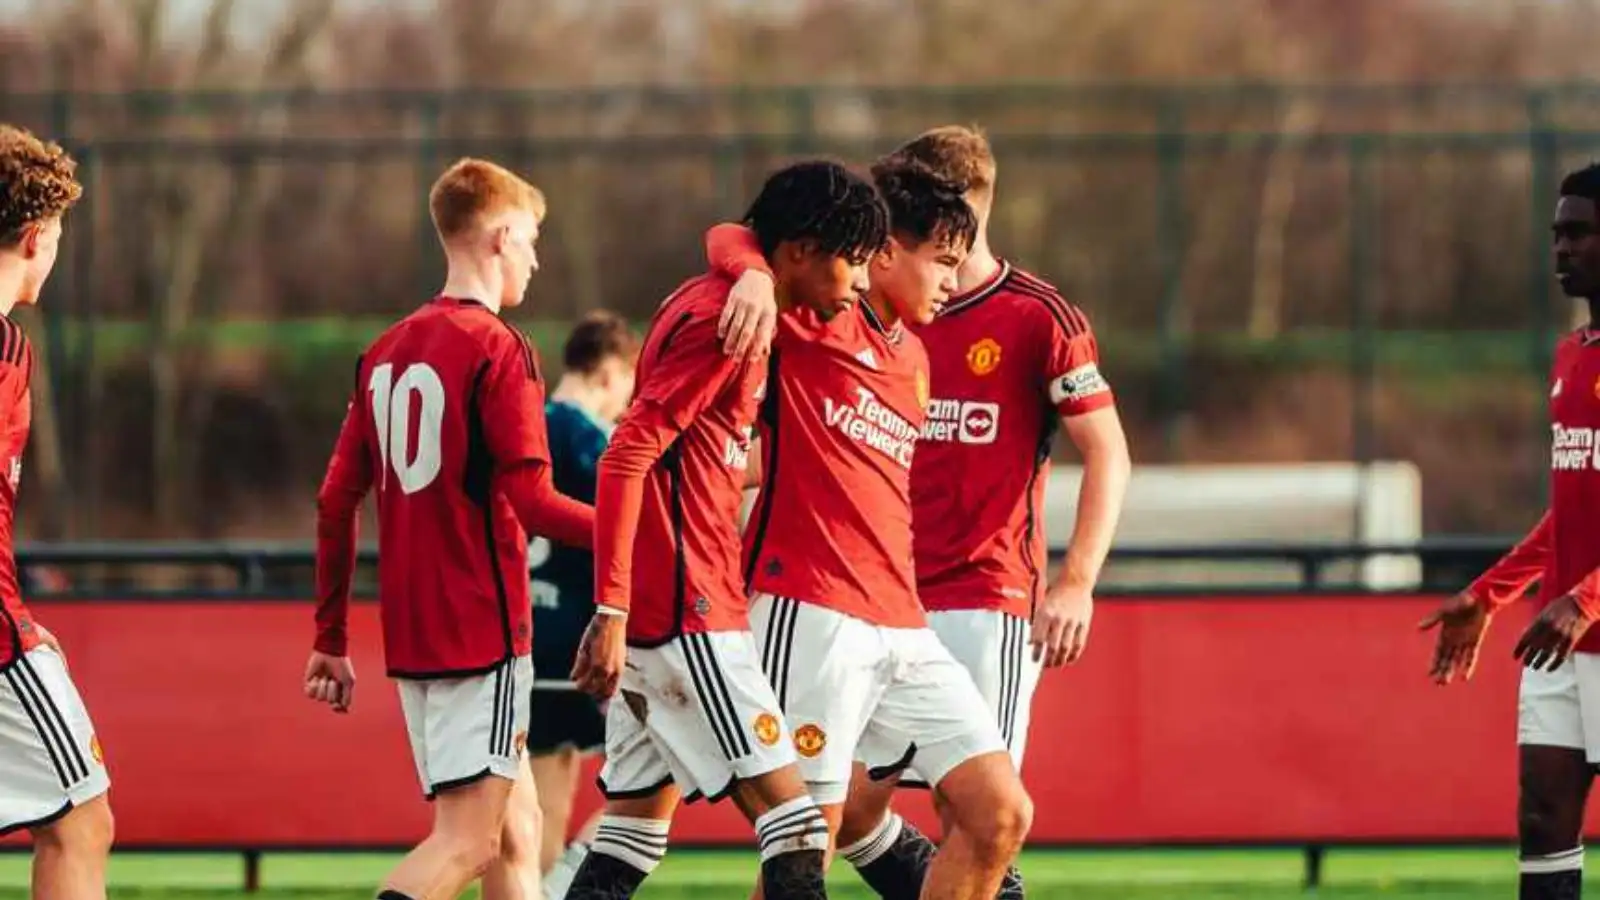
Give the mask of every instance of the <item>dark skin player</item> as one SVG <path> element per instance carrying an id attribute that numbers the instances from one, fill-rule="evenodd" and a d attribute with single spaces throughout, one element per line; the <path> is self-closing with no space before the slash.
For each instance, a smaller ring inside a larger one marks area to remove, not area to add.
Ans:
<path id="1" fill-rule="evenodd" d="M 1558 853 L 1579 844 L 1586 803 L 1594 773 L 1582 749 L 1522 744 L 1519 748 L 1519 836 L 1524 857 Z M 1564 294 L 1585 300 L 1589 303 L 1591 327 L 1600 326 L 1600 210 L 1593 199 L 1563 194 L 1558 201 L 1552 226 L 1555 273 Z M 1439 629 L 1430 675 L 1440 685 L 1471 678 L 1493 611 L 1485 600 L 1465 591 L 1444 602 L 1419 625 L 1424 630 Z M 1555 670 L 1567 660 L 1590 624 L 1571 593 L 1553 600 L 1526 629 L 1515 646 L 1514 658 L 1531 669 Z"/>

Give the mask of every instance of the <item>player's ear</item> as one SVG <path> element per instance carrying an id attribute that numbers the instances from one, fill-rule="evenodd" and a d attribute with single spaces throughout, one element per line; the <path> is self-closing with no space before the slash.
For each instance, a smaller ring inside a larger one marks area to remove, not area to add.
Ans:
<path id="1" fill-rule="evenodd" d="M 40 243 L 42 238 L 42 224 L 35 222 L 23 226 L 18 246 L 20 252 L 24 259 L 33 259 L 38 255 Z"/>

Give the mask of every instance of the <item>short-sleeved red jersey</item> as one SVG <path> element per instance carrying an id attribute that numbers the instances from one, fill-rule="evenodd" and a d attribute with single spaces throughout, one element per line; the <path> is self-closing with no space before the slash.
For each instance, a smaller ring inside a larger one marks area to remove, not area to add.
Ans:
<path id="1" fill-rule="evenodd" d="M 928 610 L 994 609 L 1030 618 L 1048 564 L 1041 508 L 1049 472 L 1051 443 L 1061 417 L 1080 415 L 1112 405 L 1114 396 L 1099 369 L 1097 344 L 1086 316 L 1047 283 L 1005 262 L 989 282 L 949 303 L 934 321 L 916 330 L 930 359 L 932 391 L 912 479 L 918 589 Z"/>
<path id="2" fill-rule="evenodd" d="M 656 646 L 684 633 L 748 630 L 748 603 L 742 581 L 739 518 L 755 420 L 767 378 L 765 362 L 737 362 L 722 352 L 717 325 L 732 281 L 722 276 L 706 275 L 685 283 L 659 307 L 647 334 L 637 369 L 635 395 L 600 462 L 596 500 L 596 579 L 598 604 L 628 611 L 627 637 L 632 646 Z"/>
<path id="3" fill-rule="evenodd" d="M 859 303 L 826 322 L 809 309 L 781 314 L 770 361 L 767 392 L 760 419 L 763 459 L 762 488 L 746 532 L 746 577 L 752 590 L 812 603 L 886 627 L 920 627 L 925 624 L 913 573 L 910 491 L 911 464 L 928 397 L 928 361 L 920 340 L 898 324 L 887 329 L 866 303 Z"/>
<path id="4" fill-rule="evenodd" d="M 383 332 L 360 359 L 355 395 L 327 479 L 355 493 L 376 490 L 379 530 L 379 597 L 387 666 L 390 676 L 411 678 L 452 677 L 488 671 L 506 659 L 531 653 L 531 611 L 527 572 L 527 537 L 508 497 L 495 487 L 496 470 L 525 461 L 549 462 L 544 413 L 545 392 L 534 349 L 518 331 L 476 301 L 439 297 Z M 342 645 L 343 606 L 337 606 L 337 622 L 320 621 L 319 650 L 328 644 L 326 632 L 337 628 Z M 337 593 L 341 585 L 319 586 L 319 593 Z"/>
<path id="5" fill-rule="evenodd" d="M 1541 608 L 1562 595 L 1573 592 L 1587 611 L 1600 611 L 1600 331 L 1584 329 L 1564 338 L 1557 347 L 1551 377 L 1549 408 L 1552 429 L 1550 509 L 1524 541 L 1468 588 L 1473 594 L 1498 607 L 1521 597 L 1535 581 L 1540 582 L 1536 600 Z M 1600 653 L 1600 628 L 1591 628 L 1579 642 L 1578 652 Z"/>
<path id="6" fill-rule="evenodd" d="M 8 318 L 0 317 L 0 464 L 5 467 L 0 480 L 0 669 L 40 644 L 39 632 L 22 600 L 19 575 L 14 553 L 15 511 L 23 456 L 31 426 L 31 401 L 30 390 L 33 355 L 30 343 L 22 329 Z"/>

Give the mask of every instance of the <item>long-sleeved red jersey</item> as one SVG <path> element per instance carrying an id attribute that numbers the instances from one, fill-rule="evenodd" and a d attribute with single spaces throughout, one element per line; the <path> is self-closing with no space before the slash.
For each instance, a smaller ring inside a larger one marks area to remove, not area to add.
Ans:
<path id="1" fill-rule="evenodd" d="M 23 454 L 28 440 L 31 421 L 30 389 L 33 354 L 30 343 L 21 328 L 8 318 L 0 317 L 0 461 L 5 467 L 0 483 L 0 668 L 4 668 L 40 643 L 38 631 L 21 597 L 19 573 L 14 554 L 15 513 Z"/>
<path id="2" fill-rule="evenodd" d="M 633 646 L 657 646 L 683 633 L 748 629 L 748 605 L 741 578 L 741 549 L 738 518 L 754 423 L 767 379 L 765 362 L 740 363 L 723 354 L 716 330 L 731 281 L 707 275 L 689 281 L 663 303 L 654 318 L 642 350 L 633 402 L 618 424 L 599 466 L 596 496 L 597 531 L 595 549 L 597 604 L 629 612 L 627 636 Z"/>
<path id="3" fill-rule="evenodd" d="M 1564 338 L 1557 347 L 1552 371 L 1549 407 L 1552 428 L 1550 508 L 1525 539 L 1468 587 L 1469 592 L 1495 607 L 1503 606 L 1521 597 L 1536 580 L 1539 584 L 1537 603 L 1541 608 L 1562 595 L 1572 593 L 1590 618 L 1600 617 L 1600 332 L 1585 328 Z M 1600 628 L 1589 630 L 1576 649 L 1580 652 L 1600 653 Z"/>
<path id="4" fill-rule="evenodd" d="M 379 526 L 379 595 L 388 673 L 395 677 L 425 678 L 474 674 L 531 651 L 531 615 L 527 571 L 527 533 L 531 531 L 574 546 L 592 546 L 593 510 L 558 494 L 552 485 L 544 413 L 545 390 L 535 352 L 522 335 L 479 302 L 441 296 L 391 327 L 372 344 L 359 362 L 356 388 L 319 496 L 317 571 L 317 650 L 339 656 L 346 652 L 346 617 L 355 557 L 357 512 L 364 495 L 376 488 Z"/>

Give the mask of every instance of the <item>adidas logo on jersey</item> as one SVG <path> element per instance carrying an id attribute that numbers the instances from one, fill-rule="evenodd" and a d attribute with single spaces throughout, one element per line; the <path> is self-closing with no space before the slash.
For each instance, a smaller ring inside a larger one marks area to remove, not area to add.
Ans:
<path id="1" fill-rule="evenodd" d="M 874 354 L 870 348 L 866 348 L 857 353 L 854 357 L 857 361 L 861 363 L 870 369 L 877 370 L 878 364 Z"/>

